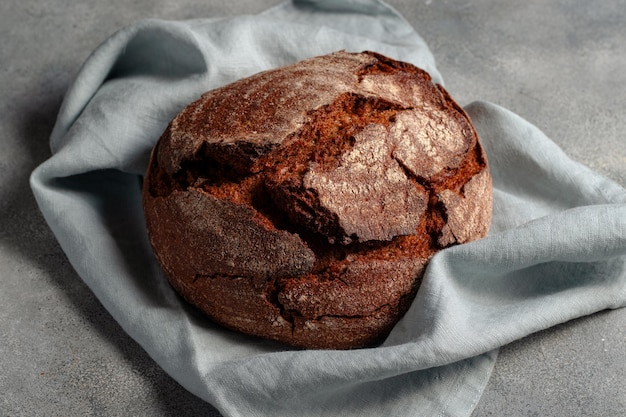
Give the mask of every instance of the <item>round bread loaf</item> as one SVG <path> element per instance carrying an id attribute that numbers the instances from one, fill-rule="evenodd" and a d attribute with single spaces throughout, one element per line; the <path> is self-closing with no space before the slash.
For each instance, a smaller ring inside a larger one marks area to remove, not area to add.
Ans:
<path id="1" fill-rule="evenodd" d="M 416 294 L 428 260 L 440 249 L 486 236 L 491 220 L 492 189 L 486 157 L 468 116 L 426 72 L 414 66 L 372 52 L 352 53 L 341 51 L 260 73 L 206 93 L 174 118 L 154 148 L 144 182 L 143 199 L 148 234 L 157 259 L 170 282 L 180 295 L 216 322 L 231 329 L 300 347 L 344 349 L 372 346 L 381 343 L 408 308 Z"/>

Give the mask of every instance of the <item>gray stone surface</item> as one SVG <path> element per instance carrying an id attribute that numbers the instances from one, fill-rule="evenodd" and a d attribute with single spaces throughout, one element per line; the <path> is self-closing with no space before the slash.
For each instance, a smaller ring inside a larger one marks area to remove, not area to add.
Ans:
<path id="1" fill-rule="evenodd" d="M 88 53 L 114 31 L 143 17 L 179 19 L 254 13 L 279 2 L 270 0 L 215 1 L 133 1 L 4 0 L 0 5 L 0 248 L 0 416 L 136 416 L 218 416 L 214 409 L 187 392 L 160 369 L 118 326 L 71 268 L 39 212 L 28 187 L 28 177 L 33 168 L 50 156 L 47 140 L 64 93 Z M 626 186 L 626 1 L 541 0 L 515 1 L 390 0 L 426 40 L 434 53 L 448 90 L 463 105 L 477 99 L 489 100 L 513 110 L 542 129 L 572 157 Z M 473 416 L 626 416 L 626 308 L 578 319 L 528 337 L 502 349 L 491 380 Z"/>

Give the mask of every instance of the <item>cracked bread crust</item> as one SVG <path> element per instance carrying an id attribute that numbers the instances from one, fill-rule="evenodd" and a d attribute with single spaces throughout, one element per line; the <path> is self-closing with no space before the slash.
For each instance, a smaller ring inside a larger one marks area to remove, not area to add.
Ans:
<path id="1" fill-rule="evenodd" d="M 154 148 L 144 182 L 143 199 L 148 234 L 156 256 L 173 288 L 217 323 L 235 330 L 305 348 L 351 349 L 380 344 L 409 307 L 418 289 L 428 260 L 440 249 L 486 236 L 491 220 L 492 189 L 487 159 L 466 113 L 423 70 L 372 52 L 350 53 L 341 51 L 261 73 L 208 92 L 174 118 Z"/>

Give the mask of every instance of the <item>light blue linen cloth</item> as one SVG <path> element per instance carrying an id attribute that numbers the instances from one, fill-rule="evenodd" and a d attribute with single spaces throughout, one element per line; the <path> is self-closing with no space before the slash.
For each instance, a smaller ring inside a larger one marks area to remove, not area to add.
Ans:
<path id="1" fill-rule="evenodd" d="M 75 269 L 114 318 L 171 376 L 193 393 L 214 405 L 224 416 L 469 416 L 490 376 L 500 346 L 541 329 L 596 311 L 626 306 L 626 190 L 568 158 L 550 139 L 528 122 L 496 105 L 477 101 L 467 107 L 489 157 L 494 184 L 493 224 L 488 238 L 442 251 L 432 259 L 415 302 L 381 347 L 351 351 L 320 351 L 290 350 L 281 345 L 224 330 L 196 314 L 171 289 L 155 261 L 146 236 L 140 196 L 141 179 L 152 147 L 174 115 L 205 91 L 259 71 L 341 49 L 352 51 L 372 50 L 416 64 L 430 72 L 436 82 L 442 81 L 427 45 L 401 16 L 382 2 L 371 0 L 286 2 L 259 15 L 174 22 L 146 20 L 116 32 L 90 55 L 66 96 L 50 140 L 53 156 L 34 171 L 30 183 L 42 212 Z"/>

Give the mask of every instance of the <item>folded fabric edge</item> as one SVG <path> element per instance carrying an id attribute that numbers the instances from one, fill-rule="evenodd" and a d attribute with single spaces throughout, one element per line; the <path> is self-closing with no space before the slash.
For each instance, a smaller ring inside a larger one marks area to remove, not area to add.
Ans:
<path id="1" fill-rule="evenodd" d="M 537 127 L 512 111 L 492 102 L 481 100 L 477 100 L 463 106 L 478 131 L 482 143 L 487 149 L 487 157 L 494 152 L 491 148 L 497 148 L 498 138 L 491 134 L 486 133 L 495 128 L 499 132 L 504 132 L 508 127 L 517 126 L 516 139 L 505 142 L 509 145 L 521 149 L 539 147 L 541 151 L 533 150 L 533 156 L 539 159 L 537 163 L 544 166 L 548 172 L 553 165 L 566 169 L 570 172 L 578 172 L 577 176 L 567 179 L 577 187 L 581 187 L 585 193 L 603 198 L 599 201 L 595 201 L 591 203 L 626 203 L 626 189 L 621 185 L 603 175 L 592 170 L 585 165 L 570 158 L 561 147 L 546 135 Z M 527 140 L 532 140 L 532 144 L 522 143 Z M 498 186 L 497 181 L 493 187 Z"/>
<path id="2" fill-rule="evenodd" d="M 398 47 L 398 51 L 403 53 L 392 58 L 414 63 L 431 74 L 434 83 L 444 85 L 444 81 L 436 66 L 435 59 L 426 42 L 410 23 L 392 6 L 381 0 L 349 0 L 345 1 L 325 0 L 288 0 L 261 13 L 260 16 L 281 19 L 308 25 L 325 26 L 333 30 L 346 31 L 354 36 L 359 36 L 365 39 L 372 34 L 367 32 L 370 26 L 363 22 L 354 28 L 349 28 L 342 24 L 341 20 L 333 24 L 332 20 L 327 19 L 328 16 L 343 18 L 352 14 L 357 15 L 362 19 L 371 19 L 371 23 L 375 23 L 384 27 L 386 33 L 377 35 L 382 38 L 377 40 L 389 45 Z M 414 62 L 418 55 L 421 62 Z M 413 54 L 409 53 L 409 49 L 413 49 Z"/>

